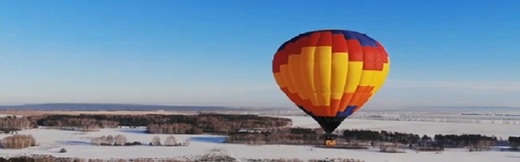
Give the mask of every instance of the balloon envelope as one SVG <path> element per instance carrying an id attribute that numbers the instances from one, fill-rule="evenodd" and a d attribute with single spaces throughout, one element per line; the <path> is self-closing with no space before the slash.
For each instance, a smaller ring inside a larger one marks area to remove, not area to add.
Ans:
<path id="1" fill-rule="evenodd" d="M 389 72 L 390 64 L 389 56 L 381 44 L 367 35 L 358 32 L 346 30 L 318 30 L 301 34 L 289 40 L 281 45 L 274 56 L 272 64 L 273 75 L 279 87 L 287 96 L 298 107 L 314 118 L 327 133 L 331 133 L 340 125 L 343 120 L 357 111 L 381 88 Z"/>

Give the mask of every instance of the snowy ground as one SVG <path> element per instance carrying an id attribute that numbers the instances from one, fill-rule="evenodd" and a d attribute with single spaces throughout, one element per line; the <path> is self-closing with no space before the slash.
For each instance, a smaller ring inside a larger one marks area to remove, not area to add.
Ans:
<path id="1" fill-rule="evenodd" d="M 508 124 L 498 123 L 494 124 L 488 123 L 458 123 L 436 122 L 403 121 L 370 120 L 360 119 L 346 119 L 338 128 L 338 130 L 343 129 L 366 129 L 379 131 L 380 130 L 404 132 L 405 133 L 412 133 L 422 135 L 427 135 L 432 137 L 436 134 L 481 134 L 491 136 L 501 137 L 506 139 L 510 136 L 520 136 L 520 125 L 516 124 Z M 309 117 L 301 116 L 284 116 L 285 118 L 289 118 L 293 120 L 293 127 L 302 127 L 319 128 L 319 125 Z"/>
<path id="2" fill-rule="evenodd" d="M 356 150 L 334 149 L 315 148 L 308 146 L 271 145 L 255 146 L 222 143 L 225 137 L 210 135 L 175 135 L 178 141 L 189 141 L 190 145 L 186 147 L 167 147 L 133 146 L 118 147 L 110 146 L 94 146 L 89 143 L 88 137 L 96 137 L 104 135 L 114 135 L 121 134 L 127 137 L 128 141 L 139 141 L 143 143 L 149 143 L 155 135 L 143 133 L 144 128 L 130 129 L 103 129 L 98 132 L 90 132 L 86 133 L 46 129 L 36 129 L 20 131 L 19 134 L 32 134 L 38 142 L 39 146 L 18 150 L 0 150 L 1 157 L 37 154 L 45 154 L 60 157 L 73 157 L 102 159 L 119 158 L 129 158 L 148 157 L 152 158 L 193 156 L 205 154 L 212 149 L 223 149 L 229 155 L 238 159 L 253 158 L 287 158 L 311 159 L 326 158 L 350 158 L 364 160 L 368 162 L 437 162 L 441 161 L 472 162 L 480 161 L 515 162 L 520 161 L 520 152 L 502 152 L 498 151 L 478 152 L 469 152 L 463 149 L 449 149 L 439 154 L 432 152 L 419 152 L 409 151 L 405 153 L 381 153 L 374 150 Z M 520 136 L 520 130 L 517 125 L 497 124 L 475 124 L 407 121 L 387 121 L 352 119 L 347 119 L 340 127 L 340 129 L 351 129 L 355 128 L 362 129 L 397 131 L 411 133 L 433 135 L 437 133 L 480 133 L 488 135 L 496 135 L 497 137 Z M 286 116 L 292 119 L 294 127 L 319 127 L 310 117 Z M 67 149 L 68 153 L 58 153 L 58 150 L 63 147 Z M 168 135 L 159 135 L 163 142 Z M 8 135 L 2 134 L 0 139 Z"/>

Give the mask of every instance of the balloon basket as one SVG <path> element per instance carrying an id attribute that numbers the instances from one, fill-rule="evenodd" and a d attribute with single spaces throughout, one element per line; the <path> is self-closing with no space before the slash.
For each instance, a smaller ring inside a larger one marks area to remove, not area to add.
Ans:
<path id="1" fill-rule="evenodd" d="M 336 142 L 333 138 L 332 140 L 325 140 L 325 142 L 324 140 L 325 146 L 329 147 L 333 147 L 336 146 Z"/>
<path id="2" fill-rule="evenodd" d="M 333 135 L 329 134 L 326 134 L 325 136 L 324 145 L 327 147 L 332 147 L 336 146 L 336 141 Z"/>

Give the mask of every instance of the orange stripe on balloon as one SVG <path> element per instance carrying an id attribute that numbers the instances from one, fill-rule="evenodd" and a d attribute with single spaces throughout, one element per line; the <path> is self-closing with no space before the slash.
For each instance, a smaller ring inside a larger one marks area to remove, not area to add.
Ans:
<path id="1" fill-rule="evenodd" d="M 357 90 L 356 91 L 357 95 L 354 95 L 358 98 L 352 102 L 352 106 L 353 105 L 359 106 L 356 108 L 359 108 L 367 102 L 369 97 L 370 97 L 371 93 L 371 91 L 375 88 L 372 86 L 358 86 Z"/>
<path id="2" fill-rule="evenodd" d="M 332 116 L 336 115 L 336 114 L 340 108 L 340 104 L 341 100 L 331 99 L 331 103 L 330 108 L 331 112 L 330 110 L 329 115 L 334 115 Z"/>
<path id="3" fill-rule="evenodd" d="M 304 100 L 300 98 L 298 94 L 294 93 L 292 93 L 287 89 L 289 88 L 282 88 L 282 91 L 286 94 L 288 98 L 292 101 L 298 106 L 305 106 L 303 105 L 299 105 L 297 104 L 302 104 Z"/>
<path id="4" fill-rule="evenodd" d="M 355 91 L 358 92 L 371 92 L 374 88 L 374 86 L 358 86 L 357 90 Z"/>
<path id="5" fill-rule="evenodd" d="M 334 114 L 335 115 L 330 115 L 327 111 L 327 109 L 330 107 L 326 106 L 315 106 L 311 109 L 314 111 L 312 111 L 315 116 L 323 116 L 328 117 L 326 116 L 330 117 L 334 117 L 336 115 Z"/>
<path id="6" fill-rule="evenodd" d="M 354 95 L 354 93 L 344 93 L 340 102 L 339 109 L 338 107 L 338 112 L 342 112 L 345 111 L 346 107 L 348 106 Z"/>
<path id="7" fill-rule="evenodd" d="M 352 99 L 349 104 L 349 106 L 359 106 L 359 100 L 360 100 L 362 96 L 362 92 L 356 92 L 352 98 Z"/>
<path id="8" fill-rule="evenodd" d="M 375 87 L 371 86 L 358 86 L 354 95 L 349 103 L 349 105 L 355 106 L 359 106 L 358 107 L 362 104 L 363 104 L 363 97 L 365 94 L 366 93 L 370 93 L 373 89 Z"/>
<path id="9" fill-rule="evenodd" d="M 355 112 L 361 109 L 368 101 L 373 94 L 369 93 L 366 93 L 363 97 L 363 102 L 359 105 L 361 106 L 359 106 L 354 109 L 354 113 Z"/>
<path id="10" fill-rule="evenodd" d="M 307 111 L 311 112 L 316 115 L 316 112 L 324 113 L 323 112 L 319 112 L 324 110 L 322 106 L 321 111 L 318 106 L 311 104 L 313 103 L 309 100 L 304 100 L 300 98 L 298 94 L 294 93 L 289 93 L 291 92 L 287 89 L 289 88 L 281 88 L 281 89 L 287 96 L 291 101 L 298 104 L 301 104 L 296 106 L 301 106 Z"/>

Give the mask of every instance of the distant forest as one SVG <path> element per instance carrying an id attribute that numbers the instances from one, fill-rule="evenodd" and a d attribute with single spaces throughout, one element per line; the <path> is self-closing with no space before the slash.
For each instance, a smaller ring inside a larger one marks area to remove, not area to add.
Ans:
<path id="1" fill-rule="evenodd" d="M 178 106 L 156 105 L 150 105 L 128 104 L 104 104 L 82 103 L 49 103 L 47 104 L 30 104 L 20 105 L 0 106 L 0 110 L 50 110 L 81 111 L 85 111 L 106 110 L 111 111 L 118 110 L 141 111 L 158 110 L 181 111 L 226 111 L 241 110 L 219 106 Z"/>
<path id="2" fill-rule="evenodd" d="M 238 115 L 216 114 L 211 113 L 209 114 L 187 115 L 159 115 L 155 114 L 143 115 L 55 115 L 33 116 L 20 118 L 12 117 L 0 118 L 0 130 L 7 133 L 14 131 L 42 126 L 60 129 L 73 129 L 83 131 L 96 131 L 101 128 L 115 128 L 121 126 L 138 127 L 145 126 L 147 133 L 174 134 L 200 134 L 204 133 L 225 134 L 235 132 L 241 129 L 268 128 L 274 128 L 290 126 L 292 122 L 290 119 L 252 115 Z"/>
<path id="3" fill-rule="evenodd" d="M 203 113 L 196 115 L 160 115 L 154 114 L 142 115 L 51 115 L 21 117 L 8 116 L 0 119 L 0 130 L 6 133 L 11 133 L 25 129 L 29 129 L 44 126 L 50 128 L 83 131 L 97 131 L 102 128 L 114 128 L 123 126 L 134 127 L 146 127 L 146 133 L 155 134 L 201 134 L 206 133 L 228 135 L 227 142 L 232 143 L 257 144 L 285 144 L 308 145 L 322 145 L 324 132 L 320 129 L 296 128 L 291 127 L 292 121 L 286 118 L 261 116 L 257 115 L 240 115 Z M 518 150 L 520 143 L 520 137 L 511 137 L 504 139 L 476 134 L 465 134 L 459 135 L 451 134 L 445 135 L 439 134 L 432 137 L 424 135 L 384 131 L 358 130 L 342 130 L 337 139 L 340 145 L 346 145 L 359 148 L 374 147 L 385 147 L 389 145 L 402 148 L 411 148 L 420 150 L 441 151 L 445 148 L 459 148 L 466 147 L 473 151 L 489 150 L 491 146 L 502 145 L 510 145 L 512 150 Z M 34 142 L 31 138 L 27 138 L 28 144 L 22 146 L 31 146 Z M 10 141 L 3 141 L 6 147 Z"/>

